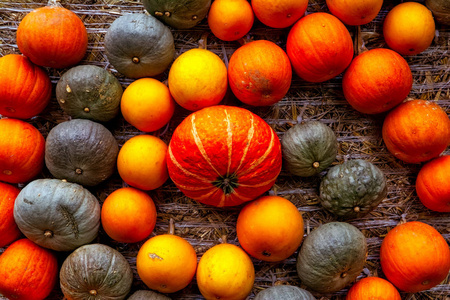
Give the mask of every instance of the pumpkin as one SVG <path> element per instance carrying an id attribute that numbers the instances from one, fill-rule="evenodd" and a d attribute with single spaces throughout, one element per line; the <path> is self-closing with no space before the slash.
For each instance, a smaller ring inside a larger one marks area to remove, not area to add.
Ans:
<path id="1" fill-rule="evenodd" d="M 58 251 L 69 251 L 92 241 L 97 235 L 100 223 L 100 206 L 95 196 L 78 184 L 66 182 L 56 179 L 37 179 L 26 185 L 20 192 L 15 202 L 14 211 L 14 218 L 19 228 L 25 236 L 40 246 Z"/>
<path id="2" fill-rule="evenodd" d="M 321 182 L 320 187 L 320 201 L 323 207 L 337 216 L 345 218 L 359 218 L 366 215 L 381 203 L 382 200 L 386 198 L 387 192 L 387 185 L 384 173 L 376 166 L 368 161 L 360 159 L 352 159 L 331 168 Z"/>
<path id="3" fill-rule="evenodd" d="M 21 55 L 13 54 L 9 54 L 0 58 L 0 114 L 5 117 L 9 117 L 21 119 L 27 119 L 37 115 L 43 111 L 50 101 L 52 87 L 50 79 L 47 73 L 42 69 L 35 65 L 27 58 Z"/>
<path id="4" fill-rule="evenodd" d="M 127 77 L 133 78 L 150 77 L 158 75 L 165 71 L 173 60 L 175 52 L 174 41 L 171 31 L 158 20 L 152 16 L 141 13 L 124 14 L 114 21 L 106 32 L 104 41 L 105 53 L 109 61 L 116 70 Z"/>
<path id="5" fill-rule="evenodd" d="M 420 53 L 427 49 L 431 44 L 435 35 L 435 25 L 432 13 L 425 5 L 415 2 L 405 2 L 397 5 L 389 11 L 384 20 L 383 27 L 383 35 L 386 42 L 389 47 L 402 55 L 415 55 Z"/>
<path id="6" fill-rule="evenodd" d="M 426 0 L 425 3 L 429 10 L 430 9 L 436 21 L 437 22 L 444 25 L 450 25 L 450 3 L 446 0 Z"/>
<path id="7" fill-rule="evenodd" d="M 424 164 L 417 175 L 416 184 L 416 191 L 419 198 L 423 205 L 434 211 L 443 212 L 450 212 L 450 187 L 448 183 L 450 182 L 450 155 L 444 155 Z"/>
<path id="8" fill-rule="evenodd" d="M 0 182 L 0 248 L 4 247 L 12 242 L 16 240 L 21 236 L 21 232 L 14 221 L 14 217 L 13 212 L 15 200 L 20 191 L 18 188 L 12 185 Z"/>
<path id="9" fill-rule="evenodd" d="M 288 56 L 281 48 L 271 41 L 261 40 L 257 40 L 246 44 L 238 48 L 231 56 L 228 67 L 228 77 L 231 89 L 233 93 L 238 99 L 244 103 L 255 106 L 268 106 L 276 103 L 282 99 L 287 93 L 291 85 L 292 73 L 292 68 Z"/>
<path id="10" fill-rule="evenodd" d="M 295 205 L 290 201 L 284 198 L 277 196 L 263 196 L 245 205 L 240 212 L 236 224 L 236 230 L 238 239 L 241 246 L 247 253 L 256 258 L 265 261 L 275 262 L 284 260 L 291 256 L 299 247 L 303 238 L 304 224 L 302 216 Z"/>
<path id="11" fill-rule="evenodd" d="M 172 299 L 168 297 L 150 290 L 139 290 L 135 292 L 131 295 L 131 296 L 126 299 L 128 300 L 168 300 Z"/>
<path id="12" fill-rule="evenodd" d="M 26 182 L 34 178 L 41 172 L 44 165 L 44 158 L 45 140 L 41 133 L 32 125 L 26 122 L 16 119 L 0 118 L 0 181 L 11 183 L 21 183 Z"/>
<path id="13" fill-rule="evenodd" d="M 60 287 L 66 299 L 74 300 L 91 299 L 119 300 L 125 299 L 131 288 L 133 277 L 133 273 L 128 262 L 122 254 L 116 250 L 106 245 L 100 244 L 90 244 L 79 247 L 66 258 L 61 266 L 60 275 Z"/>
<path id="14" fill-rule="evenodd" d="M 377 48 L 365 52 L 357 56 L 351 63 L 343 77 L 342 85 L 345 98 L 353 108 L 360 112 L 370 114 L 375 114 L 387 111 L 398 105 L 405 100 L 411 90 L 413 81 L 411 70 L 406 60 L 400 55 L 394 51 L 387 49 Z"/>
<path id="15" fill-rule="evenodd" d="M 76 64 L 80 62 L 86 53 L 88 41 L 88 37 L 86 29 L 82 21 L 76 14 L 60 5 L 51 5 L 35 9 L 26 15 L 21 21 L 17 30 L 17 44 L 20 51 L 34 63 L 40 66 L 55 68 L 65 68 Z"/>
<path id="16" fill-rule="evenodd" d="M 336 136 L 330 127 L 318 121 L 311 121 L 296 124 L 285 132 L 281 140 L 282 150 L 284 165 L 289 172 L 297 176 L 308 177 L 318 174 L 332 164 L 336 157 L 337 153 L 338 145 Z"/>
<path id="17" fill-rule="evenodd" d="M 408 163 L 418 163 L 427 161 L 440 155 L 447 147 L 450 143 L 450 120 L 446 112 L 435 102 L 423 100 L 411 100 L 403 103 L 388 113 L 384 121 L 382 128 L 382 137 L 388 151 L 397 158 Z"/>
<path id="18" fill-rule="evenodd" d="M 42 300 L 47 298 L 53 289 L 56 283 L 58 274 L 58 264 L 56 255 L 50 251 L 37 245 L 28 239 L 21 239 L 12 243 L 3 253 L 0 257 L 0 278 L 3 278 L 0 282 L 0 294 L 10 299 L 25 300 Z"/>
<path id="19" fill-rule="evenodd" d="M 211 0 L 198 0 L 194 1 L 190 0 L 142 0 L 143 4 L 146 10 L 153 16 L 157 18 L 166 24 L 177 29 L 187 29 L 195 26 L 205 18 L 211 5 Z"/>
<path id="20" fill-rule="evenodd" d="M 344 23 L 348 25 L 363 25 L 371 22 L 377 16 L 380 11 L 383 4 L 383 0 L 368 0 L 370 1 L 362 0 L 357 1 L 353 0 L 326 0 L 327 6 L 331 13 L 340 19 Z"/>
<path id="21" fill-rule="evenodd" d="M 107 128 L 100 124 L 86 119 L 74 119 L 59 124 L 51 129 L 46 140 L 45 159 L 45 163 L 48 169 L 54 177 L 66 180 L 88 186 L 95 186 L 102 182 L 111 176 L 115 170 L 116 159 L 119 151 L 117 142 L 112 134 Z"/>
<path id="22" fill-rule="evenodd" d="M 376 277 L 367 277 L 360 280 L 351 287 L 347 293 L 346 300 L 362 300 L 366 299 L 389 300 L 401 300 L 400 294 L 396 288 L 388 281 L 382 278 Z"/>
<path id="23" fill-rule="evenodd" d="M 286 44 L 286 51 L 294 70 L 299 77 L 309 82 L 323 82 L 335 77 L 344 71 L 353 59 L 353 42 L 349 32 L 343 23 L 337 18 L 329 13 L 317 12 L 308 15 L 299 20 L 290 30 L 288 36 Z"/>
<path id="24" fill-rule="evenodd" d="M 316 300 L 316 298 L 309 292 L 296 286 L 286 285 L 275 285 L 275 286 L 265 289 L 258 293 L 254 299 L 255 300 Z"/>
<path id="25" fill-rule="evenodd" d="M 450 251 L 449 246 L 444 238 L 436 229 L 429 225 L 418 221 L 412 221 L 398 225 L 387 233 L 381 244 L 380 251 L 380 261 L 382 270 L 388 280 L 400 290 L 410 293 L 414 293 L 430 289 L 440 283 L 447 277 L 450 270 Z"/>
<path id="26" fill-rule="evenodd" d="M 216 206 L 231 206 L 238 205 L 256 198 L 271 188 L 281 170 L 281 145 L 275 132 L 262 118 L 243 108 L 217 105 L 200 110 L 191 114 L 182 121 L 175 130 L 169 143 L 167 163 L 169 176 L 175 184 L 186 196 L 205 204 Z"/>
<path id="27" fill-rule="evenodd" d="M 260 0 L 251 0 L 252 9 L 253 9 L 256 16 L 261 22 L 267 26 L 275 28 L 284 28 L 288 27 L 292 25 L 305 14 L 308 4 L 308 0 L 274 0 L 270 1 Z"/>
<path id="28" fill-rule="evenodd" d="M 61 108 L 69 115 L 73 118 L 81 118 L 101 122 L 105 122 L 109 121 L 118 115 L 120 102 L 123 90 L 121 85 L 115 76 L 114 76 L 104 69 L 93 65 L 80 65 L 70 69 L 62 75 L 56 86 L 56 97 Z"/>
<path id="29" fill-rule="evenodd" d="M 302 283 L 308 288 L 320 293 L 332 293 L 340 290 L 354 281 L 361 272 L 363 270 L 367 254 L 367 244 L 364 236 L 359 229 L 349 223 L 341 222 L 331 222 L 320 226 L 311 232 L 306 238 L 299 252 L 297 259 L 297 272 Z"/>

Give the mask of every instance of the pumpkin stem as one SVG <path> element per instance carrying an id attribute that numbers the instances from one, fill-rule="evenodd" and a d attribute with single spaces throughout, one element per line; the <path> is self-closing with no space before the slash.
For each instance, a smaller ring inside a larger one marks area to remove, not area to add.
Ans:
<path id="1" fill-rule="evenodd" d="M 174 235 L 175 231 L 175 227 L 173 218 L 170 218 L 169 223 L 169 228 L 168 233 L 172 235 Z"/>
<path id="2" fill-rule="evenodd" d="M 136 56 L 132 58 L 132 62 L 136 64 L 138 64 L 140 61 L 139 57 L 136 57 Z"/>
<path id="3" fill-rule="evenodd" d="M 313 163 L 313 167 L 317 169 L 318 167 L 319 169 L 320 163 L 316 161 L 316 162 Z"/>
<path id="4" fill-rule="evenodd" d="M 156 16 L 163 16 L 164 15 L 163 12 L 157 11 L 155 11 L 154 14 Z"/>
<path id="5" fill-rule="evenodd" d="M 97 295 L 97 291 L 94 289 L 92 290 L 91 291 L 90 289 L 89 294 L 95 296 Z"/>
<path id="6" fill-rule="evenodd" d="M 358 213 L 359 211 L 360 213 L 360 207 L 359 206 L 355 206 L 353 210 Z"/>
<path id="7" fill-rule="evenodd" d="M 221 240 L 220 238 L 222 244 L 226 244 L 227 242 L 227 234 L 226 236 L 225 234 L 221 236 Z"/>
<path id="8" fill-rule="evenodd" d="M 361 29 L 359 25 L 358 25 L 356 29 L 354 45 L 355 53 L 355 55 L 358 55 L 364 52 L 368 51 L 368 50 L 365 46 L 365 44 L 362 38 Z"/>
<path id="9" fill-rule="evenodd" d="M 89 111 L 90 113 L 90 109 L 87 107 L 85 107 L 84 110 L 84 112 L 88 113 Z"/>
<path id="10" fill-rule="evenodd" d="M 83 172 L 83 170 L 79 168 L 76 168 L 75 173 L 79 175 L 81 175 Z"/>
<path id="11" fill-rule="evenodd" d="M 345 278 L 347 276 L 347 272 L 342 272 L 344 273 L 341 273 L 340 277 L 343 278 Z"/>
<path id="12" fill-rule="evenodd" d="M 164 16 L 169 17 L 171 16 L 171 13 L 167 11 L 165 13 L 164 11 Z"/>
<path id="13" fill-rule="evenodd" d="M 198 18 L 198 16 L 197 15 L 193 15 L 192 18 L 192 20 L 197 20 Z"/>
<path id="14" fill-rule="evenodd" d="M 53 232 L 50 230 L 45 230 L 44 233 L 44 237 L 48 238 L 52 238 L 53 236 Z"/>
<path id="15" fill-rule="evenodd" d="M 62 6 L 59 2 L 61 1 L 59 0 L 49 0 L 47 6 Z"/>
<path id="16" fill-rule="evenodd" d="M 203 33 L 200 40 L 199 41 L 199 49 L 207 49 L 207 39 L 209 32 L 204 32 L 206 33 Z"/>

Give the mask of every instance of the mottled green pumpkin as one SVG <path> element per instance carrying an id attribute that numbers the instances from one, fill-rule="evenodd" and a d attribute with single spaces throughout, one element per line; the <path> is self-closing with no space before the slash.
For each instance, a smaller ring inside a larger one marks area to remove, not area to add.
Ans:
<path id="1" fill-rule="evenodd" d="M 56 86 L 56 97 L 61 108 L 69 115 L 73 118 L 81 118 L 101 122 L 107 122 L 117 116 L 120 110 L 120 102 L 123 91 L 122 86 L 115 76 L 104 69 L 93 65 L 80 65 L 70 69 L 62 75 Z"/>
<path id="2" fill-rule="evenodd" d="M 450 25 L 450 1 L 448 0 L 426 0 L 425 3 L 428 8 L 432 11 L 434 18 L 438 23 L 445 25 Z"/>
<path id="3" fill-rule="evenodd" d="M 94 195 L 80 185 L 56 179 L 38 179 L 31 182 L 22 189 L 16 199 L 14 209 L 14 219 L 19 228 L 26 237 L 40 246 L 58 251 L 71 251 L 82 245 L 89 243 L 97 237 L 100 224 L 100 204 Z"/>
<path id="4" fill-rule="evenodd" d="M 66 299 L 75 300 L 93 300 L 97 299 L 108 300 L 120 300 L 125 299 L 131 288 L 133 277 L 133 273 L 128 262 L 122 254 L 116 250 L 104 244 L 89 244 L 81 247 L 72 252 L 63 262 L 60 272 L 60 287 Z"/>
<path id="5" fill-rule="evenodd" d="M 287 285 L 277 285 L 279 286 L 274 286 L 261 291 L 256 296 L 253 300 L 316 300 L 316 298 L 309 292 L 305 290 L 295 286 Z"/>
<path id="6" fill-rule="evenodd" d="M 130 300 L 168 300 L 172 299 L 168 297 L 150 290 L 139 290 L 135 292 L 127 299 Z"/>
<path id="7" fill-rule="evenodd" d="M 297 259 L 297 272 L 302 284 L 304 284 L 307 288 L 320 293 L 333 293 L 342 289 L 354 281 L 361 272 L 363 270 L 367 254 L 367 244 L 364 236 L 359 229 L 349 223 L 341 222 L 332 222 L 320 226 L 311 232 L 305 239 L 300 249 Z"/>
<path id="8" fill-rule="evenodd" d="M 281 140 L 283 157 L 284 163 L 284 167 L 291 173 L 298 176 L 307 177 L 315 175 L 326 169 L 335 160 L 337 153 L 337 139 L 332 129 L 319 121 L 310 121 L 305 123 L 298 123 L 285 132 Z"/>
<path id="9" fill-rule="evenodd" d="M 323 179 L 320 185 L 320 200 L 323 207 L 337 216 L 344 218 L 355 218 L 364 216 L 377 207 L 382 200 L 386 198 L 387 192 L 387 187 L 385 175 L 380 169 L 373 164 L 365 160 L 357 159 L 353 159 L 331 168 Z"/>

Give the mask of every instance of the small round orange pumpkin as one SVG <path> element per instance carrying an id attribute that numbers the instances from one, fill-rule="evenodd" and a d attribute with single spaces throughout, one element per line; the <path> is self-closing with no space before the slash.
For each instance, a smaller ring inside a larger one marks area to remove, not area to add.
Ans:
<path id="1" fill-rule="evenodd" d="M 0 182 L 0 248 L 5 246 L 16 240 L 21 236 L 21 232 L 15 222 L 13 213 L 15 200 L 20 191 L 19 189 L 14 186 L 4 183 Z"/>
<path id="2" fill-rule="evenodd" d="M 381 9 L 384 0 L 326 0 L 327 5 L 331 13 L 340 19 L 344 23 L 348 25 L 361 25 L 366 24 L 372 21 L 377 16 Z"/>
<path id="3" fill-rule="evenodd" d="M 264 24 L 270 27 L 277 28 L 285 28 L 290 26 L 293 24 L 305 14 L 308 4 L 308 0 L 273 0 L 269 1 L 265 0 L 252 0 L 251 3 L 254 12 L 257 18 Z"/>
<path id="4" fill-rule="evenodd" d="M 443 109 L 435 102 L 422 100 L 410 100 L 399 105 L 388 114 L 385 119 L 382 128 L 382 137 L 387 148 L 394 156 L 403 161 L 409 163 L 418 163 L 426 161 L 438 156 L 443 152 L 450 143 L 450 119 Z"/>
<path id="5" fill-rule="evenodd" d="M 444 280 L 447 276 L 450 270 L 450 251 L 449 246 L 444 238 L 436 229 L 429 225 L 418 221 L 411 221 L 397 226 L 388 232 L 381 245 L 380 252 L 380 259 L 382 270 L 388 280 L 401 290 L 410 293 L 414 293 L 430 289 Z"/>
<path id="6" fill-rule="evenodd" d="M 400 294 L 396 288 L 388 281 L 382 278 L 378 277 L 367 277 L 360 280 L 351 287 L 347 293 L 346 300 L 369 300 L 373 299 L 380 300 L 401 300 Z"/>
<path id="7" fill-rule="evenodd" d="M 0 114 L 6 117 L 22 119 L 27 119 L 37 115 L 42 112 L 44 108 L 48 105 L 51 96 L 52 86 L 49 76 L 44 70 L 35 65 L 27 58 L 21 55 L 13 54 L 9 54 L 0 58 Z"/>

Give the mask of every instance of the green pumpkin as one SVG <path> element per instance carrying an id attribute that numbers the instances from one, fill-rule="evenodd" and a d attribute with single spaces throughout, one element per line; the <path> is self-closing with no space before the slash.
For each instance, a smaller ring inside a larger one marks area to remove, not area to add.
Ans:
<path id="1" fill-rule="evenodd" d="M 432 11 L 434 18 L 438 23 L 445 25 L 450 25 L 450 1 L 448 0 L 426 0 L 425 3 L 428 8 Z"/>
<path id="2" fill-rule="evenodd" d="M 45 163 L 48 169 L 54 177 L 81 184 L 87 186 L 94 186 L 102 182 L 111 176 L 115 170 L 116 161 L 119 149 L 117 142 L 112 134 L 107 128 L 100 124 L 86 119 L 74 119 L 70 121 L 63 122 L 51 129 L 47 137 L 45 147 Z"/>
<path id="3" fill-rule="evenodd" d="M 81 118 L 101 122 L 105 122 L 109 121 L 118 115 L 120 108 L 120 102 L 123 91 L 122 87 L 116 77 L 104 69 L 93 65 L 80 65 L 70 69 L 62 75 L 56 86 L 56 97 L 61 108 L 69 115 L 73 118 Z"/>
<path id="4" fill-rule="evenodd" d="M 71 251 L 82 245 L 89 243 L 97 237 L 100 224 L 100 204 L 94 195 L 80 185 L 73 183 L 66 182 L 56 179 L 38 179 L 31 182 L 22 189 L 16 199 L 14 209 L 14 219 L 19 228 L 26 237 L 40 246 L 58 251 Z"/>
<path id="5" fill-rule="evenodd" d="M 354 281 L 361 272 L 363 270 L 367 254 L 367 244 L 364 235 L 354 226 L 348 223 L 342 222 L 332 222 L 320 226 L 309 234 L 305 239 L 300 249 L 297 259 L 297 272 L 302 284 L 304 284 L 307 288 L 320 293 L 333 293 L 342 289 Z"/>
<path id="6" fill-rule="evenodd" d="M 254 299 L 255 300 L 316 300 L 316 298 L 309 292 L 305 290 L 295 286 L 287 285 L 277 285 L 279 286 L 274 286 L 266 289 L 258 293 Z"/>
<path id="7" fill-rule="evenodd" d="M 135 292 L 127 299 L 130 300 L 170 300 L 172 299 L 168 297 L 150 290 L 139 290 Z"/>
<path id="8" fill-rule="evenodd" d="M 97 299 L 108 300 L 120 300 L 125 299 L 131 288 L 133 277 L 133 273 L 128 262 L 122 254 L 116 250 L 106 245 L 100 244 L 92 244 L 82 246 L 70 254 L 63 262 L 60 272 L 60 287 L 66 299 L 77 300 L 93 300 Z"/>
<path id="9" fill-rule="evenodd" d="M 143 0 L 143 5 L 148 12 L 166 24 L 177 29 L 187 29 L 195 26 L 205 18 L 211 5 L 211 0 Z"/>
<path id="10" fill-rule="evenodd" d="M 287 170 L 291 173 L 298 176 L 307 177 L 315 175 L 321 172 L 331 165 L 335 159 L 337 154 L 337 138 L 331 128 L 318 121 L 309 121 L 309 122 L 297 124 L 285 132 L 281 140 L 284 165 Z"/>
<path id="11" fill-rule="evenodd" d="M 367 214 L 379 205 L 379 203 L 387 196 L 387 187 L 385 175 L 378 167 L 367 161 L 359 159 L 353 159 L 331 168 L 323 179 L 320 185 L 320 200 L 323 207 L 337 216 L 344 218 L 358 218 Z"/>
<path id="12" fill-rule="evenodd" d="M 152 77 L 162 73 L 167 69 L 174 59 L 175 53 L 174 41 L 173 36 L 169 28 L 153 16 L 140 13 L 133 13 L 131 14 L 126 14 L 116 19 L 109 28 L 105 36 L 104 45 L 107 58 L 117 71 L 130 78 Z"/>

